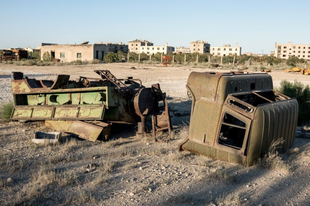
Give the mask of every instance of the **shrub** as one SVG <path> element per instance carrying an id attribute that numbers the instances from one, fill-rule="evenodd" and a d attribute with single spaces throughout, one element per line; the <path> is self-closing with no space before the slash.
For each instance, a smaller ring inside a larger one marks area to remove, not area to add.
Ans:
<path id="1" fill-rule="evenodd" d="M 308 85 L 304 86 L 302 83 L 295 80 L 294 83 L 289 82 L 285 80 L 283 80 L 280 84 L 280 88 L 278 88 L 278 91 L 290 97 L 295 97 L 297 100 L 299 104 L 298 124 L 299 125 L 301 125 L 309 123 L 310 113 L 310 89 Z"/>
<path id="2" fill-rule="evenodd" d="M 98 64 L 102 62 L 98 59 L 93 59 L 95 60 L 92 60 L 91 64 Z"/>
<path id="3" fill-rule="evenodd" d="M 51 61 L 51 59 L 52 61 L 51 56 L 49 52 L 45 52 L 43 55 L 43 61 Z"/>
<path id="4" fill-rule="evenodd" d="M 9 103 L 4 103 L 0 105 L 0 118 L 5 121 L 9 122 L 10 120 L 11 114 L 13 110 L 13 103 L 11 102 L 7 102 Z"/>

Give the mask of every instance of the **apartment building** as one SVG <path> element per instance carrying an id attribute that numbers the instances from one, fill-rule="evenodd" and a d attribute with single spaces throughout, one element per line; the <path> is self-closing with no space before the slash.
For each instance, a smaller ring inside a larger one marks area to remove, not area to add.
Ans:
<path id="1" fill-rule="evenodd" d="M 142 45 L 143 47 L 146 46 L 153 46 L 153 43 L 146 40 L 142 40 L 136 39 L 137 40 L 130 41 L 128 42 L 128 46 L 129 52 L 140 53 Z"/>
<path id="2" fill-rule="evenodd" d="M 197 40 L 190 43 L 190 53 L 199 53 L 201 54 L 206 53 L 210 53 L 210 44 L 207 42 L 201 40 Z"/>
<path id="3" fill-rule="evenodd" d="M 237 42 L 235 47 L 233 47 L 229 44 L 225 44 L 221 47 L 211 47 L 211 51 L 210 53 L 215 56 L 235 56 L 233 55 L 240 56 L 241 54 L 241 47 L 238 46 L 238 44 Z"/>
<path id="4" fill-rule="evenodd" d="M 168 46 L 167 42 L 165 45 L 159 46 L 154 46 L 154 44 L 153 43 L 146 40 L 135 40 L 128 42 L 128 44 L 129 52 L 140 53 L 145 53 L 149 55 L 152 55 L 158 53 L 166 54 L 169 53 L 174 52 L 174 47 L 170 46 Z"/>
<path id="5" fill-rule="evenodd" d="M 182 46 L 180 47 L 176 47 L 175 52 L 176 53 L 190 53 L 190 49 L 191 48 Z"/>
<path id="6" fill-rule="evenodd" d="M 291 56 L 296 56 L 296 57 L 308 60 L 310 60 L 310 44 L 292 44 L 292 42 L 290 42 L 286 44 L 279 44 L 275 43 L 275 56 L 278 58 L 284 59 L 288 59 Z"/>

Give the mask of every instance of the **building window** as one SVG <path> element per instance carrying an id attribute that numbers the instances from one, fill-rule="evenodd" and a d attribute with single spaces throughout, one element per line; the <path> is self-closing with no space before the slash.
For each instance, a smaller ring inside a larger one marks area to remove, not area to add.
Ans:
<path id="1" fill-rule="evenodd" d="M 282 48 L 286 49 L 288 47 L 285 46 Z"/>
<path id="2" fill-rule="evenodd" d="M 218 52 L 219 51 L 222 49 L 218 48 Z"/>
<path id="3" fill-rule="evenodd" d="M 82 53 L 77 53 L 77 58 L 82 58 Z"/>
<path id="4" fill-rule="evenodd" d="M 65 53 L 61 52 L 60 54 L 60 58 L 65 58 Z"/>
<path id="5" fill-rule="evenodd" d="M 159 50 L 159 47 L 156 49 Z"/>
<path id="6" fill-rule="evenodd" d="M 234 50 L 237 51 L 237 48 Z"/>
<path id="7" fill-rule="evenodd" d="M 231 47 L 229 50 L 230 51 L 232 51 Z"/>

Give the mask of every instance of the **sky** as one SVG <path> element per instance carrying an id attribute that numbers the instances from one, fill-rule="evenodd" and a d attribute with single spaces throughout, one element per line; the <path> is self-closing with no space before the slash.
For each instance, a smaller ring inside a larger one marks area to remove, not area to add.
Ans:
<path id="1" fill-rule="evenodd" d="M 258 1 L 246 0 L 212 0 L 155 0 L 151 1 L 143 0 L 83 0 L 26 0 L 0 0 L 0 12 L 1 16 L 0 31 L 0 49 L 22 47 L 28 46 L 32 48 L 38 47 L 42 43 L 77 44 L 88 40 L 90 44 L 105 42 L 117 43 L 122 42 L 126 44 L 130 41 L 137 39 L 142 39 L 150 41 L 157 45 L 163 45 L 167 42 L 169 46 L 178 47 L 182 46 L 189 47 L 191 41 L 202 40 L 214 46 L 223 46 L 223 44 L 240 45 L 242 52 L 248 52 L 269 54 L 275 48 L 275 42 L 284 44 L 290 42 L 294 44 L 310 44 L 310 17 L 309 12 L 310 0 L 297 0 L 293 1 L 283 0 L 262 0 Z"/>

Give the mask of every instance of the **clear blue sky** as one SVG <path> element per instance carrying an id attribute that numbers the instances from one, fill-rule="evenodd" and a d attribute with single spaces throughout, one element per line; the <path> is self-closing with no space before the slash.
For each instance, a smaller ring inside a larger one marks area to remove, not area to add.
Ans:
<path id="1" fill-rule="evenodd" d="M 184 46 L 189 47 L 190 42 L 196 40 L 203 40 L 208 42 L 213 46 L 221 46 L 228 43 L 233 46 L 238 42 L 242 48 L 242 52 L 267 53 L 274 50 L 275 42 L 281 43 L 310 44 L 310 18 L 309 14 L 310 0 L 297 0 L 293 1 L 277 0 L 262 0 L 258 1 L 244 0 L 225 0 L 221 1 L 197 0 L 159 0 L 155 1 L 139 0 L 92 0 L 88 1 L 76 0 L 26 0 L 0 0 L 0 49 L 11 47 L 38 47 L 43 42 L 63 44 L 72 44 L 87 41 L 91 43 L 103 42 L 124 43 L 136 39 L 146 39 L 158 45 L 168 44 L 175 47 Z"/>

